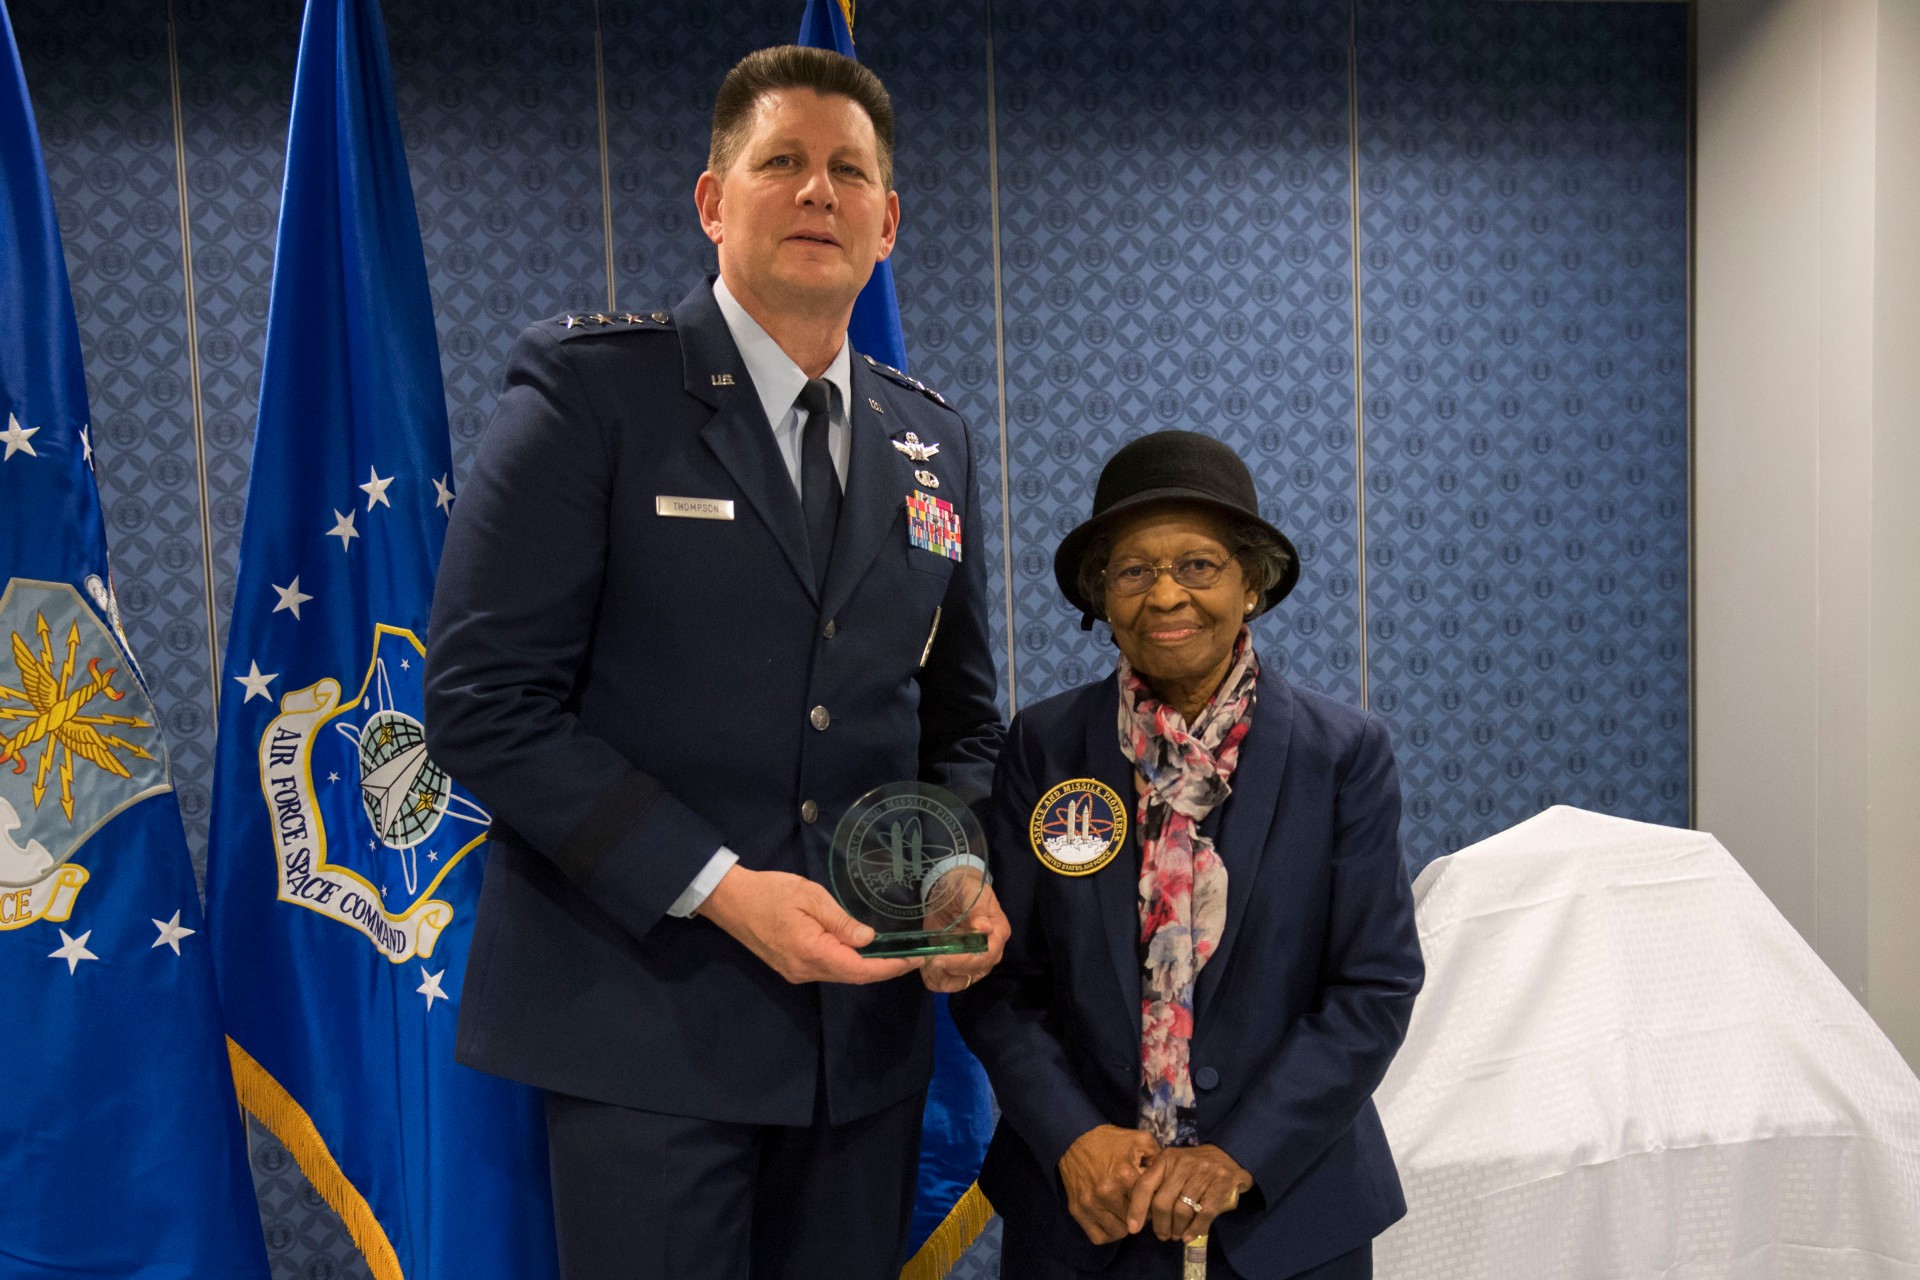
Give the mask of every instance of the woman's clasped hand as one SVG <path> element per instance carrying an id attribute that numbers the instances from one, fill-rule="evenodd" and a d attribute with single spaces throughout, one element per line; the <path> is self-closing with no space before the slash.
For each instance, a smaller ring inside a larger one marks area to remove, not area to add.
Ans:
<path id="1" fill-rule="evenodd" d="M 1214 1145 L 1162 1148 L 1142 1130 L 1102 1124 L 1076 1139 L 1058 1165 L 1072 1215 L 1095 1244 L 1111 1243 L 1150 1227 L 1158 1239 L 1188 1241 L 1207 1233 L 1216 1217 L 1235 1208 L 1254 1182 L 1250 1174 L 1222 1150 Z"/>

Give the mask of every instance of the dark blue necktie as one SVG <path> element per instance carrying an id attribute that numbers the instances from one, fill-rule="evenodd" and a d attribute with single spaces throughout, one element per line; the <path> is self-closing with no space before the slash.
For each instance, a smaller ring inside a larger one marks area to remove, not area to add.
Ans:
<path id="1" fill-rule="evenodd" d="M 823 590 L 841 503 L 841 491 L 829 449 L 829 383 L 817 378 L 806 383 L 795 403 L 807 415 L 802 434 L 801 461 L 802 500 L 817 590 Z"/>

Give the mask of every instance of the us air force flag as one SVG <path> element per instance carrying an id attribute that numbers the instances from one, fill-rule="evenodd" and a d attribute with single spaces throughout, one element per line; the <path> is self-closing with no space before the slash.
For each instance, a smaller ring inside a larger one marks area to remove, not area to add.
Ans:
<path id="1" fill-rule="evenodd" d="M 975 1182 L 993 1128 L 992 1095 L 983 1069 L 962 1042 L 947 1010 L 947 996 L 935 998 L 935 1066 L 925 1108 L 914 1214 L 909 1236 L 909 1258 L 902 1280 L 941 1280 L 985 1227 L 992 1211 Z M 903 333 L 890 262 L 880 262 L 858 299 L 848 329 L 853 348 L 905 372 L 907 368 Z M 808 0 L 796 42 L 804 46 L 832 49 L 848 57 L 855 56 L 848 6 L 841 0 Z"/>
<path id="2" fill-rule="evenodd" d="M 555 1270 L 543 1121 L 532 1091 L 455 1064 L 452 1043 L 489 816 L 426 754 L 422 717 L 423 637 L 453 492 L 444 396 L 423 251 L 394 103 L 382 18 L 375 0 L 308 0 L 298 57 L 255 444 L 221 699 L 209 870 L 209 911 L 236 1081 L 244 1105 L 281 1139 L 342 1219 L 379 1280 L 551 1276 Z"/>
<path id="3" fill-rule="evenodd" d="M 0 1115 L 0 1276 L 28 1278 L 224 1276 L 265 1278 L 266 1259 L 220 1032 L 210 954 L 157 718 L 120 635 L 93 472 L 86 393 L 73 302 L 20 61 L 4 9 L 0 9 L 0 422 L 0 787 L 0 1057 L 6 1061 Z"/>

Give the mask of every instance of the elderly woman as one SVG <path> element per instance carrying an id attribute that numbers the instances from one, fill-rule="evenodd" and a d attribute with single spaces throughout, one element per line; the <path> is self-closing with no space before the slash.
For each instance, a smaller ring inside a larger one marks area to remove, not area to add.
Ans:
<path id="1" fill-rule="evenodd" d="M 1372 1238 L 1405 1212 L 1391 1155 L 1370 1097 L 1402 1040 L 1423 970 L 1398 839 L 1400 792 L 1386 731 L 1370 715 L 1289 683 L 1259 660 L 1246 623 L 1284 598 L 1299 576 L 1293 545 L 1258 514 L 1252 476 L 1228 447 L 1194 432 L 1162 431 L 1122 447 L 1101 473 L 1090 518 L 1061 541 L 1054 568 L 1069 603 L 1108 624 L 1120 653 L 1114 674 L 1020 711 L 996 771 L 990 842 L 996 889 L 1014 930 L 1001 965 L 951 1005 L 966 1040 L 985 1065 L 1003 1111 L 979 1180 L 1006 1224 L 1001 1276 L 1053 1280 L 1082 1276 L 1180 1278 L 1185 1243 L 1200 1237 L 1212 1280 L 1370 1277 Z"/>

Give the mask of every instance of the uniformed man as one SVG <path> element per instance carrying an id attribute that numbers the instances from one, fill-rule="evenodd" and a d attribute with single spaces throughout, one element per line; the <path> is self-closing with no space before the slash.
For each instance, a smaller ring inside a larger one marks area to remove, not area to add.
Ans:
<path id="1" fill-rule="evenodd" d="M 562 1274 L 583 1277 L 889 1277 L 897 1273 L 911 1207 L 920 1115 L 931 1059 L 931 990 L 961 990 L 997 962 L 1007 926 L 989 890 L 972 918 L 991 938 L 986 954 L 919 961 L 868 959 L 855 951 L 872 937 L 822 887 L 833 824 L 869 788 L 917 778 L 983 803 L 1003 731 L 995 706 L 973 456 L 964 423 L 932 390 L 851 350 L 845 334 L 855 297 L 895 243 L 891 102 L 872 73 L 835 53 L 788 46 L 749 55 L 721 85 L 696 202 L 721 270 L 670 313 L 568 315 L 529 328 L 511 353 L 506 390 L 451 521 L 429 635 L 427 724 L 432 755 L 493 811 L 493 847 L 462 992 L 461 1061 L 545 1088 Z"/>

